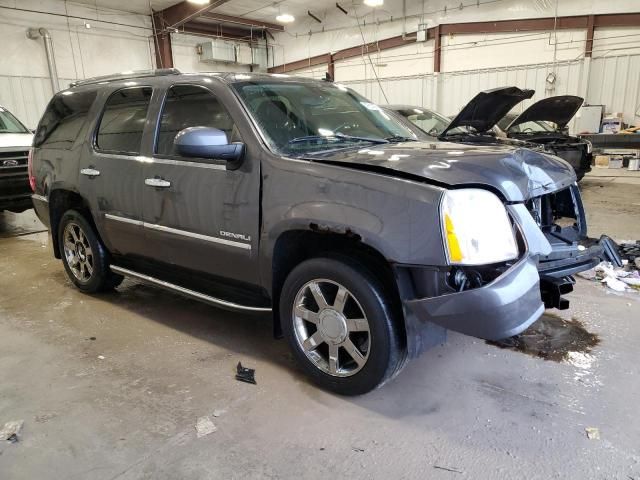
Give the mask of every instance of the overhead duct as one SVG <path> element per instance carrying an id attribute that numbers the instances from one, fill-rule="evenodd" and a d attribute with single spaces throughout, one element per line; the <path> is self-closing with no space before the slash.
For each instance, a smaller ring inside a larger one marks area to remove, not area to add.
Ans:
<path id="1" fill-rule="evenodd" d="M 49 31 L 44 28 L 30 28 L 26 30 L 28 39 L 36 40 L 42 37 L 44 41 L 45 52 L 46 54 L 49 72 L 53 94 L 57 93 L 60 90 L 57 69 L 54 54 L 53 43 Z"/>

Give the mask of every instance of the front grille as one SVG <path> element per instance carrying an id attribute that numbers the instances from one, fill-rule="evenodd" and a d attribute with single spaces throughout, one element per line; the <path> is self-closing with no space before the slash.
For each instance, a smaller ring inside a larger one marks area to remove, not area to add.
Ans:
<path id="1" fill-rule="evenodd" d="M 565 239 L 575 241 L 586 236 L 586 225 L 585 216 L 580 193 L 578 187 L 574 184 L 567 188 L 555 192 L 531 199 L 527 203 L 527 207 L 538 225 L 544 233 L 548 233 L 557 238 Z M 569 234 L 569 237 L 563 237 L 562 232 Z"/>
<path id="2" fill-rule="evenodd" d="M 28 155 L 28 151 L 22 150 L 17 151 L 0 151 L 0 178 L 19 176 L 23 176 L 27 174 Z"/>

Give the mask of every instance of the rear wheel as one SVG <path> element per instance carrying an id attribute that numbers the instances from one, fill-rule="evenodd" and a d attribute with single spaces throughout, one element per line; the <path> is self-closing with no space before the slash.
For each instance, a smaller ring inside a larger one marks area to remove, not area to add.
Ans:
<path id="1" fill-rule="evenodd" d="M 344 395 L 357 395 L 365 393 L 381 385 L 399 371 L 404 359 L 403 350 L 397 325 L 401 319 L 397 318 L 381 283 L 360 264 L 326 258 L 316 258 L 304 262 L 294 269 L 286 279 L 281 298 L 280 308 L 283 330 L 294 353 L 305 372 L 322 387 Z"/>
<path id="2" fill-rule="evenodd" d="M 109 268 L 109 254 L 97 236 L 92 226 L 80 212 L 73 210 L 68 210 L 63 216 L 60 222 L 58 232 L 58 243 L 62 260 L 68 276 L 77 288 L 88 293 L 92 293 L 112 289 L 121 283 L 123 277 L 112 273 Z"/>

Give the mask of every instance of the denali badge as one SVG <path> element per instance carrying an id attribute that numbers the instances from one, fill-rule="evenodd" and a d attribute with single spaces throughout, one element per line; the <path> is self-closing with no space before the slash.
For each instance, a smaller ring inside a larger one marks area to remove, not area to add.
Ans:
<path id="1" fill-rule="evenodd" d="M 7 167 L 14 167 L 19 165 L 19 162 L 16 160 L 11 159 L 9 160 L 5 160 L 2 162 L 2 166 Z"/>
<path id="2" fill-rule="evenodd" d="M 233 233 L 231 232 L 221 231 L 219 232 L 222 237 L 227 237 L 235 239 L 243 240 L 248 242 L 251 241 L 251 237 L 243 234 Z"/>

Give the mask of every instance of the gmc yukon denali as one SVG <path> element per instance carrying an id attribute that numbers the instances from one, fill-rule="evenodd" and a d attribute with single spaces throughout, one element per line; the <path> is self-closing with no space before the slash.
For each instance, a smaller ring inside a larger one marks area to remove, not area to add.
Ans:
<path id="1" fill-rule="evenodd" d="M 50 228 L 54 253 L 77 288 L 88 293 L 114 288 L 127 276 L 225 308 L 253 312 L 273 312 L 275 336 L 285 336 L 302 369 L 320 386 L 347 395 L 363 394 L 395 376 L 410 359 L 444 340 L 447 329 L 487 339 L 499 339 L 519 333 L 536 321 L 547 307 L 567 308 L 562 294 L 572 289 L 572 274 L 598 263 L 604 247 L 586 238 L 585 218 L 574 172 L 565 161 L 541 152 L 507 146 L 482 146 L 438 141 L 418 141 L 415 135 L 380 108 L 340 84 L 279 75 L 253 74 L 182 74 L 174 69 L 84 80 L 53 97 L 36 131 L 30 169 L 35 187 L 33 198 L 38 217 Z"/>

